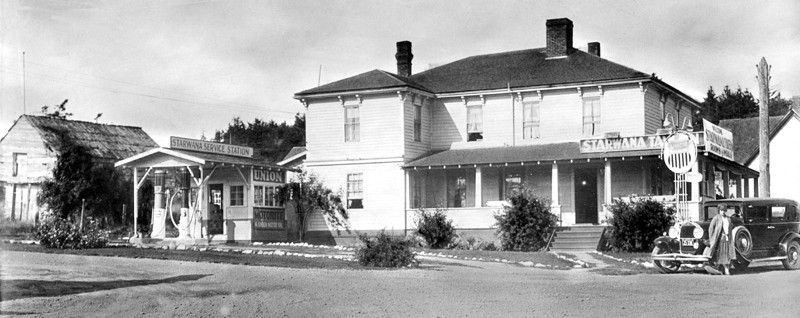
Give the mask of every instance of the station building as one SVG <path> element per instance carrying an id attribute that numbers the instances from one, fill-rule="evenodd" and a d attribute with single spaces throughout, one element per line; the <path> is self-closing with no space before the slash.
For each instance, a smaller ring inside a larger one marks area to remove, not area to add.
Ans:
<path id="1" fill-rule="evenodd" d="M 683 215 L 696 218 L 702 201 L 717 197 L 716 185 L 756 179 L 759 173 L 733 160 L 730 131 L 716 131 L 713 151 L 706 143 L 706 132 L 691 127 L 701 107 L 697 101 L 659 78 L 602 58 L 599 42 L 588 43 L 586 52 L 573 47 L 573 22 L 565 18 L 546 21 L 546 47 L 473 56 L 413 74 L 411 41 L 397 42 L 397 73 L 373 70 L 294 94 L 307 108 L 307 149 L 305 166 L 316 173 L 331 188 L 343 188 L 353 233 L 385 230 L 399 236 L 414 228 L 414 214 L 417 209 L 443 207 L 460 232 L 492 236 L 496 213 L 509 193 L 522 186 L 533 190 L 539 198 L 547 200 L 563 226 L 604 224 L 610 215 L 605 207 L 618 197 L 651 196 L 670 202 L 678 192 L 688 204 Z M 665 166 L 661 149 L 666 138 L 677 130 L 689 131 L 699 147 L 696 164 L 690 169 L 698 178 L 676 180 L 676 175 Z M 333 229 L 320 218 L 311 224 L 309 239 L 330 237 Z M 355 234 L 344 234 L 335 241 L 350 239 Z M 721 196 L 735 195 L 726 186 Z"/>

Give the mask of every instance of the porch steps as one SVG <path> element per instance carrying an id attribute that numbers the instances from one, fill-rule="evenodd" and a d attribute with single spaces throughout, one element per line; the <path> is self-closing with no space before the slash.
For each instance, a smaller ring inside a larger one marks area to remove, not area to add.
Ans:
<path id="1" fill-rule="evenodd" d="M 551 242 L 550 251 L 561 252 L 580 252 L 595 251 L 598 247 L 602 238 L 605 226 L 585 225 L 587 226 L 581 226 L 559 227 L 556 232 Z"/>

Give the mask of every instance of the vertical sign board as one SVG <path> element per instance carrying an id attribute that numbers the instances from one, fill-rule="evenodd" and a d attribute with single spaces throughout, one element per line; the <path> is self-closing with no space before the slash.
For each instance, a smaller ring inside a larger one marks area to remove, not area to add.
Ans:
<path id="1" fill-rule="evenodd" d="M 707 151 L 729 160 L 733 162 L 734 158 L 733 138 L 732 132 L 715 125 L 704 119 L 703 120 L 705 149 Z"/>

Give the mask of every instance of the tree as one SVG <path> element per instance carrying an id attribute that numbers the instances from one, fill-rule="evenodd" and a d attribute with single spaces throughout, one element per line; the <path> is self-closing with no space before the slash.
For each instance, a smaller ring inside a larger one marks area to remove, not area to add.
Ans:
<path id="1" fill-rule="evenodd" d="M 293 125 L 287 125 L 286 122 L 279 124 L 271 120 L 267 122 L 260 119 L 256 119 L 251 123 L 247 123 L 243 121 L 238 117 L 234 117 L 227 129 L 216 131 L 212 141 L 227 143 L 244 146 L 253 147 L 257 157 L 267 159 L 273 162 L 280 161 L 283 157 L 292 147 L 305 145 L 305 115 L 296 114 Z"/>
<path id="2" fill-rule="evenodd" d="M 724 119 L 741 118 L 757 117 L 759 108 L 758 101 L 747 89 L 743 90 L 739 86 L 735 91 L 730 89 L 729 86 L 725 86 L 721 95 L 716 95 L 712 87 L 710 87 L 704 100 L 701 104 L 701 116 L 706 119 L 715 124 Z M 769 110 L 770 116 L 781 116 L 786 114 L 792 106 L 792 100 L 782 98 L 780 92 L 774 91 L 770 95 Z M 695 127 L 700 127 L 702 121 L 698 118 L 698 122 L 694 123 Z"/>
<path id="3" fill-rule="evenodd" d="M 323 185 L 314 174 L 310 174 L 306 172 L 302 172 L 297 176 L 297 180 L 288 183 L 278 188 L 277 194 L 280 202 L 283 204 L 288 203 L 293 203 L 296 210 L 299 226 L 298 231 L 301 242 L 305 240 L 305 236 L 307 229 L 308 217 L 318 210 L 334 227 L 339 234 L 342 227 L 349 232 L 349 225 L 347 221 L 349 217 L 346 210 L 343 205 L 340 195 Z"/>
<path id="4" fill-rule="evenodd" d="M 46 116 L 55 118 L 64 119 L 73 115 L 72 113 L 67 113 L 65 107 L 65 106 L 69 99 L 65 99 L 61 104 L 56 106 L 50 111 L 48 106 L 42 106 L 41 110 L 42 114 Z"/>
<path id="5" fill-rule="evenodd" d="M 102 219 L 104 223 L 122 224 L 123 219 L 120 210 L 123 203 L 127 203 L 130 196 L 130 190 L 120 172 L 116 170 L 109 164 L 101 164 L 94 162 L 89 149 L 82 145 L 76 144 L 61 132 L 56 165 L 53 170 L 53 176 L 43 181 L 39 197 L 40 202 L 47 204 L 57 217 L 64 219 L 74 218 L 75 214 L 80 212 L 85 199 L 86 216 L 93 216 L 98 219 Z"/>

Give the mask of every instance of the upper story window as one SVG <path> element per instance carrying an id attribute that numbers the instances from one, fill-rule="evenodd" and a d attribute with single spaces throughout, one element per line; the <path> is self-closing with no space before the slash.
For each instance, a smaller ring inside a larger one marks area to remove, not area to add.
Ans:
<path id="1" fill-rule="evenodd" d="M 27 154 L 23 153 L 13 153 L 12 174 L 13 177 L 20 176 L 25 176 L 27 171 Z"/>
<path id="2" fill-rule="evenodd" d="M 482 105 L 477 105 L 473 106 L 467 106 L 467 129 L 468 141 L 479 141 L 483 139 L 483 118 Z"/>
<path id="3" fill-rule="evenodd" d="M 351 173 L 347 175 L 347 208 L 358 209 L 363 209 L 363 173 Z"/>
<path id="4" fill-rule="evenodd" d="M 244 188 L 243 184 L 238 186 L 230 186 L 230 205 L 233 206 L 243 206 L 244 204 Z"/>
<path id="5" fill-rule="evenodd" d="M 345 124 L 345 142 L 356 142 L 360 141 L 360 117 L 359 106 L 355 105 L 351 106 L 345 106 Z"/>
<path id="6" fill-rule="evenodd" d="M 583 136 L 591 136 L 598 135 L 601 131 L 601 112 L 600 97 L 584 97 L 583 100 Z"/>
<path id="7" fill-rule="evenodd" d="M 414 105 L 414 141 L 422 141 L 421 137 L 422 131 L 422 106 L 420 105 Z"/>
<path id="8" fill-rule="evenodd" d="M 540 127 L 540 102 L 523 102 L 523 139 L 536 139 L 541 138 Z"/>

